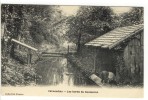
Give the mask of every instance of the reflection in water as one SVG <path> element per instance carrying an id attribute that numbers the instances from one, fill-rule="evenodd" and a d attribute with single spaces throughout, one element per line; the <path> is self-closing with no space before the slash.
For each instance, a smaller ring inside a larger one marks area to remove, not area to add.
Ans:
<path id="1" fill-rule="evenodd" d="M 38 80 L 37 83 L 37 84 L 42 85 L 64 85 L 71 86 L 78 85 L 76 86 L 92 85 L 91 80 L 90 80 L 82 75 L 82 74 L 76 67 L 72 66 L 68 63 L 66 58 L 47 58 L 46 61 L 38 62 L 37 66 L 37 70 L 38 76 L 39 74 L 42 78 L 42 80 Z"/>

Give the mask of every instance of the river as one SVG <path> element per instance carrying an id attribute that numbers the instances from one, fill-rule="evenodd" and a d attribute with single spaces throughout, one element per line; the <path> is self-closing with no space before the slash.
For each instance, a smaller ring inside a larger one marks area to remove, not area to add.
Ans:
<path id="1" fill-rule="evenodd" d="M 67 63 L 67 59 L 62 57 L 48 57 L 43 60 L 38 62 L 36 67 L 37 73 L 40 77 L 41 75 L 41 79 L 37 81 L 37 84 L 40 85 L 48 85 L 46 86 L 54 85 L 58 85 L 58 86 L 62 85 L 66 86 L 64 85 L 71 86 L 82 86 L 95 85 L 88 77 L 84 76 L 78 68 L 73 66 L 68 62 Z"/>

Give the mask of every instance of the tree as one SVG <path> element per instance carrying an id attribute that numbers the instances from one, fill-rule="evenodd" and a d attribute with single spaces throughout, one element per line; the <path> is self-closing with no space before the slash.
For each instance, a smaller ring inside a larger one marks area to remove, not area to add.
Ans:
<path id="1" fill-rule="evenodd" d="M 18 40 L 20 41 L 24 38 L 25 43 L 26 43 L 33 46 L 40 45 L 43 41 L 47 41 L 55 45 L 58 45 L 58 40 L 56 35 L 54 35 L 54 33 L 49 31 L 52 25 L 53 24 L 61 18 L 61 14 L 60 10 L 57 9 L 58 6 L 37 5 L 20 5 L 4 4 L 6 5 L 2 5 L 2 23 L 6 23 L 6 27 L 5 27 L 7 31 L 5 35 Z M 8 47 L 11 47 L 10 53 L 11 57 L 14 57 L 14 49 L 16 48 L 16 44 L 10 43 Z"/>
<path id="2" fill-rule="evenodd" d="M 121 15 L 120 18 L 120 26 L 128 26 L 138 24 L 142 24 L 143 22 L 143 14 L 144 14 L 143 10 L 144 12 L 143 7 L 133 7 L 131 11 L 128 12 Z"/>
<path id="3" fill-rule="evenodd" d="M 83 6 L 82 8 L 81 6 L 76 16 L 71 18 L 69 21 L 70 27 L 69 32 L 68 30 L 68 35 L 71 41 L 77 44 L 77 51 L 81 50 L 80 49 L 80 46 L 93 39 L 109 31 L 114 28 L 112 25 L 114 21 L 112 15 L 114 14 L 110 8 L 111 7 L 101 7 L 87 6 Z"/>
<path id="4" fill-rule="evenodd" d="M 23 12 L 22 14 L 23 6 L 21 5 L 2 5 L 2 22 L 6 23 L 5 28 L 6 28 L 5 31 L 6 31 L 5 34 L 6 32 L 5 36 L 9 36 L 11 38 L 17 39 L 19 35 L 23 34 L 22 33 L 21 29 L 22 31 L 23 17 Z M 10 54 L 12 56 L 14 56 L 14 51 L 15 45 L 13 44 L 8 43 L 11 45 L 11 49 Z"/>

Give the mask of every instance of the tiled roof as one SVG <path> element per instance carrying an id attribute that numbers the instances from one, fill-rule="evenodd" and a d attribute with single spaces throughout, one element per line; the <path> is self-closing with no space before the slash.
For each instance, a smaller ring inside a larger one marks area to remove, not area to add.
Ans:
<path id="1" fill-rule="evenodd" d="M 113 30 L 93 40 L 85 44 L 85 45 L 90 46 L 94 46 L 103 48 L 107 48 L 111 49 L 118 45 L 119 44 L 126 39 L 130 38 L 131 37 L 140 31 L 143 30 L 143 24 L 139 24 L 139 25 L 128 26 L 124 27 L 120 27 Z"/>

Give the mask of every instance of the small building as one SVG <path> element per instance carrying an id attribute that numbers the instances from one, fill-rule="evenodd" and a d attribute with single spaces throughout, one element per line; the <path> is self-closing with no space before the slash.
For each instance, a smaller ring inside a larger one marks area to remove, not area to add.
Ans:
<path id="1" fill-rule="evenodd" d="M 117 28 L 97 38 L 85 44 L 84 48 L 81 50 L 83 51 L 82 53 L 83 59 L 87 59 L 84 62 L 88 63 L 89 60 L 91 63 L 90 67 L 93 67 L 96 73 L 98 73 L 104 70 L 113 72 L 116 76 L 117 77 L 117 81 L 123 83 L 143 83 L 143 39 L 143 33 L 144 27 L 143 29 L 143 24 L 138 24 L 140 25 L 137 25 L 122 27 Z"/>

